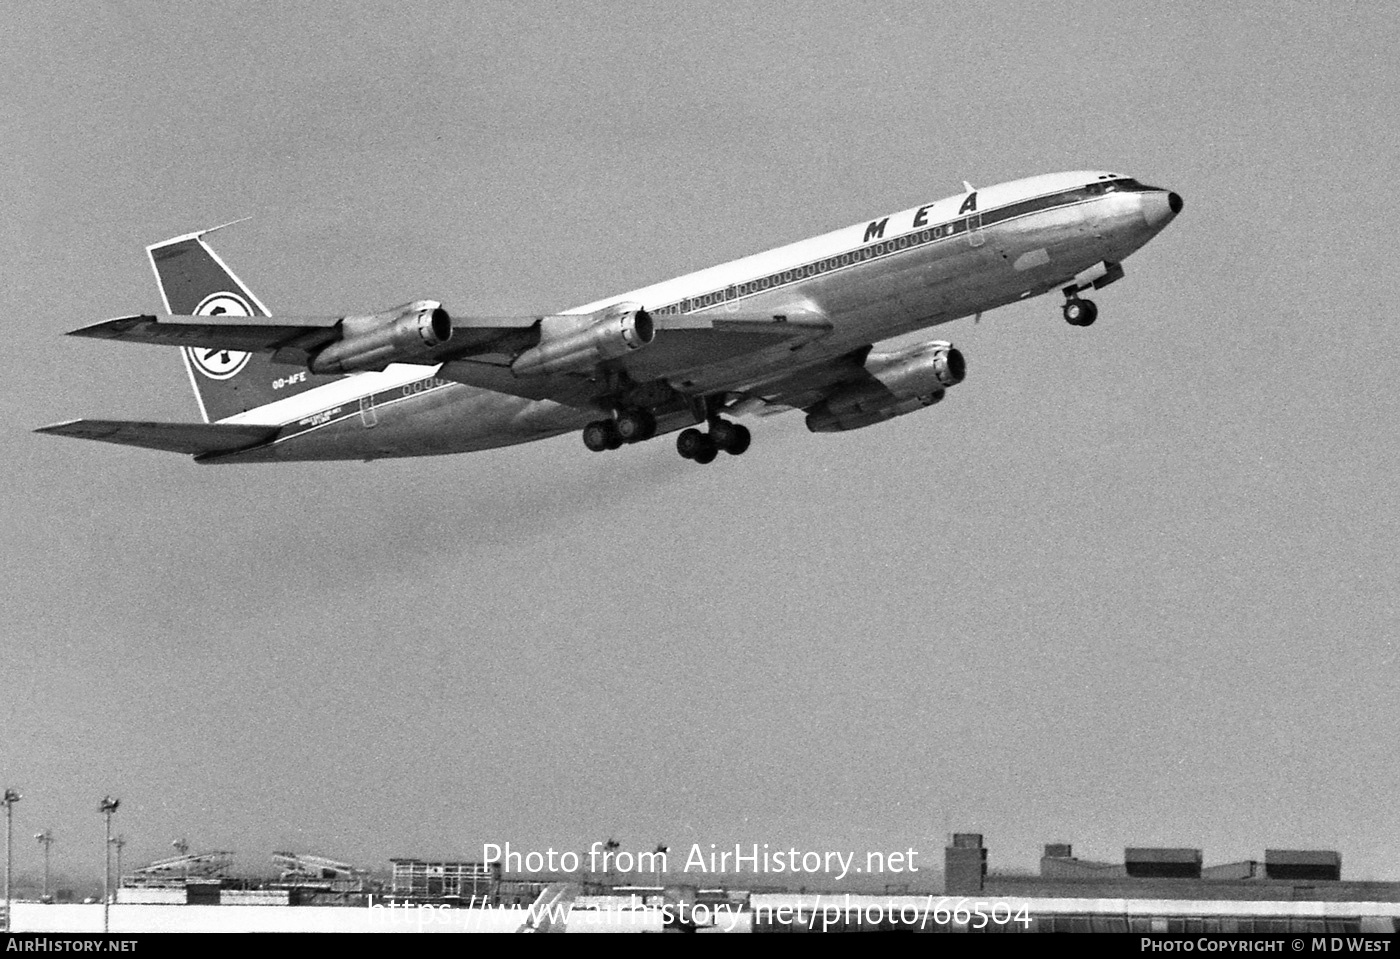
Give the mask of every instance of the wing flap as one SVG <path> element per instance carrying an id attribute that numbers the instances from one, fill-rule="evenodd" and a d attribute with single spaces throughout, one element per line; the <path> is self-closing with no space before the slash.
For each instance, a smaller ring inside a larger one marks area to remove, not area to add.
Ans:
<path id="1" fill-rule="evenodd" d="M 586 377 L 566 374 L 521 377 L 512 372 L 508 365 L 463 359 L 447 362 L 439 368 L 437 376 L 466 385 L 533 400 L 548 400 L 586 409 L 592 405 L 591 400 L 597 395 L 598 384 Z"/>
<path id="2" fill-rule="evenodd" d="M 770 314 L 654 314 L 655 338 L 646 347 L 609 363 L 607 368 L 622 371 L 638 382 L 679 378 L 689 371 L 735 361 L 773 348 L 792 349 L 831 330 L 831 322 L 824 316 L 810 312 Z M 581 408 L 591 407 L 606 387 L 607 377 L 581 374 L 517 375 L 511 370 L 508 357 L 501 357 L 499 363 L 465 358 L 448 360 L 437 375 L 460 383 L 535 400 L 549 400 Z M 455 342 L 443 347 L 450 350 Z"/>
<path id="3" fill-rule="evenodd" d="M 78 419 L 39 428 L 35 432 L 194 455 L 230 452 L 258 445 L 275 437 L 280 431 L 279 427 L 271 426 Z"/>
<path id="4" fill-rule="evenodd" d="M 828 333 L 833 326 L 826 316 L 808 312 L 760 314 L 714 313 L 653 316 L 657 336 L 649 346 L 619 360 L 618 366 L 639 381 L 677 377 L 686 372 L 741 359 L 776 348 L 791 349 Z"/>
<path id="5" fill-rule="evenodd" d="M 789 337 L 825 332 L 831 330 L 831 322 L 825 315 L 808 310 L 793 310 L 768 313 L 741 313 L 713 312 L 682 314 L 651 314 L 657 330 L 707 330 Z"/>

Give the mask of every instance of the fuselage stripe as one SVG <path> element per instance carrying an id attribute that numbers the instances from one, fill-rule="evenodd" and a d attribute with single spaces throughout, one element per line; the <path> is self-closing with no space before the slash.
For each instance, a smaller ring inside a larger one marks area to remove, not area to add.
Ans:
<path id="1" fill-rule="evenodd" d="M 896 237 L 867 240 L 857 247 L 816 260 L 785 267 L 779 271 L 647 309 L 655 315 L 688 314 L 739 301 L 817 277 L 842 272 L 873 260 L 898 256 L 923 247 L 964 236 L 971 230 L 980 230 L 1018 218 L 1058 208 L 1066 208 L 1092 201 L 1112 192 L 1145 192 L 1153 190 L 1127 178 L 1089 184 L 1019 201 L 913 229 Z M 349 400 L 289 423 L 268 445 L 275 445 L 361 414 L 364 397 Z M 417 396 L 462 385 L 430 374 L 425 378 L 369 395 L 370 405 L 376 411 Z"/>
<path id="2" fill-rule="evenodd" d="M 362 415 L 363 397 L 359 400 L 327 408 L 332 413 L 329 417 L 326 410 L 300 419 L 294 424 L 289 424 L 266 445 L 274 445 Z M 371 402 L 368 408 L 376 412 L 425 394 L 437 392 L 462 385 L 432 376 L 402 386 L 368 395 Z"/>
<path id="3" fill-rule="evenodd" d="M 1017 218 L 1052 209 L 1071 206 L 1097 199 L 1106 193 L 1148 190 L 1130 181 L 1113 181 L 1075 188 L 1017 202 L 914 230 L 896 237 L 866 243 L 857 248 L 799 265 L 787 267 L 778 272 L 690 297 L 649 310 L 652 314 L 667 315 L 686 314 L 737 301 L 819 276 L 838 272 L 874 259 L 882 259 L 968 233 L 975 221 L 981 229 Z"/>

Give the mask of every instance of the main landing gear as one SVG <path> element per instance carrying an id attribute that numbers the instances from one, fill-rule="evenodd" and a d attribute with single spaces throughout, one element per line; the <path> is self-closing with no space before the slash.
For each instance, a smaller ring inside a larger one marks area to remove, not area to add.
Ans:
<path id="1" fill-rule="evenodd" d="M 742 425 L 723 419 L 711 412 L 708 418 L 708 430 L 704 432 L 694 428 L 684 429 L 677 438 L 677 450 L 682 457 L 703 464 L 713 462 L 721 451 L 736 456 L 743 454 L 750 446 L 752 438 L 749 429 Z M 618 411 L 613 418 L 596 420 L 587 424 L 583 431 L 583 440 L 588 449 L 597 452 L 615 450 L 626 444 L 642 442 L 656 435 L 657 425 L 654 415 L 647 410 L 639 408 L 626 408 Z"/>
<path id="2" fill-rule="evenodd" d="M 618 449 L 620 445 L 641 442 L 654 436 L 657 424 L 653 415 L 645 409 L 624 409 L 617 414 L 616 418 L 593 421 L 583 429 L 583 439 L 587 448 L 595 452 Z"/>
<path id="3" fill-rule="evenodd" d="M 721 450 L 735 457 L 745 452 L 751 444 L 751 433 L 745 426 L 715 417 L 711 420 L 708 431 L 704 432 L 691 428 L 682 431 L 677 438 L 677 449 L 680 456 L 703 465 L 713 461 Z"/>
<path id="4" fill-rule="evenodd" d="M 1098 314 L 1096 304 L 1091 300 L 1079 298 L 1075 293 L 1066 293 L 1067 298 L 1062 310 L 1064 318 L 1070 325 L 1083 327 L 1087 327 L 1094 323 Z"/>

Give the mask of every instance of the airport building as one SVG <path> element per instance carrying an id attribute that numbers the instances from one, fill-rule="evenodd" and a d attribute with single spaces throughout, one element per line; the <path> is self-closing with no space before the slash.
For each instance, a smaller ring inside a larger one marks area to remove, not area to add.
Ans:
<path id="1" fill-rule="evenodd" d="M 944 852 L 944 888 L 891 894 L 722 887 L 622 885 L 599 876 L 573 878 L 563 923 L 567 931 L 717 931 L 780 934 L 851 931 L 956 933 L 1109 932 L 1185 934 L 1252 933 L 1320 936 L 1400 932 L 1400 883 L 1344 879 L 1340 854 L 1329 850 L 1266 849 L 1261 859 L 1209 864 L 1199 848 L 1127 847 L 1120 862 L 1078 859 L 1069 843 L 1046 844 L 1036 873 L 997 872 L 981 834 L 954 834 Z M 392 881 L 381 885 L 351 865 L 306 854 L 275 853 L 280 877 L 260 883 L 228 875 L 231 854 L 218 852 L 166 859 L 125 876 L 110 915 L 113 931 L 514 931 L 528 921 L 531 907 L 558 894 L 556 885 L 502 874 L 499 864 L 406 858 L 392 860 Z M 16 902 L 14 931 L 89 932 L 102 929 L 102 906 Z"/>
<path id="2" fill-rule="evenodd" d="M 391 859 L 392 873 L 391 894 L 393 901 L 412 904 L 440 904 L 454 906 L 490 905 L 495 903 L 500 893 L 501 873 L 500 863 L 487 864 L 478 862 L 446 861 L 427 861 L 416 859 Z"/>
<path id="3" fill-rule="evenodd" d="M 1038 875 L 999 873 L 989 870 L 989 855 L 981 834 L 956 834 L 945 851 L 945 897 L 935 903 L 925 896 L 810 896 L 770 895 L 750 897 L 754 932 L 870 931 L 1218 933 L 1323 934 L 1392 933 L 1400 929 L 1400 883 L 1344 880 L 1336 851 L 1268 849 L 1262 859 L 1205 866 L 1203 850 L 1190 848 L 1128 847 L 1121 864 L 1077 859 L 1068 843 L 1045 845 Z"/>

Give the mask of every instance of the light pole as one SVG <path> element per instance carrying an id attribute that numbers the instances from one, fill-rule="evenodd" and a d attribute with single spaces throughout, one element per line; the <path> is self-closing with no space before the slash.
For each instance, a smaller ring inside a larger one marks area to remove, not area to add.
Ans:
<path id="1" fill-rule="evenodd" d="M 104 872 L 104 894 L 103 901 L 104 933 L 109 931 L 110 884 L 111 874 L 111 847 L 112 843 L 111 828 L 112 815 L 116 812 L 121 801 L 111 796 L 105 796 L 100 802 L 98 811 L 104 814 L 106 829 L 106 840 L 104 844 L 104 850 L 106 854 Z"/>
<path id="2" fill-rule="evenodd" d="M 50 901 L 49 897 L 50 875 L 50 848 L 55 840 L 50 829 L 45 829 L 35 835 L 35 839 L 44 847 L 44 873 L 42 901 L 46 903 Z"/>
<path id="3" fill-rule="evenodd" d="M 6 788 L 0 803 L 4 805 L 6 813 L 6 855 L 5 878 L 5 914 L 6 932 L 10 929 L 12 853 L 12 820 L 14 804 L 21 800 L 21 794 L 16 790 Z"/>
<path id="4" fill-rule="evenodd" d="M 172 841 L 171 845 L 183 858 L 187 855 L 189 847 L 188 842 L 182 837 Z M 182 878 L 184 883 L 188 886 L 188 859 L 182 863 Z"/>
<path id="5" fill-rule="evenodd" d="M 116 850 L 116 882 L 118 890 L 121 888 L 123 879 L 122 858 L 122 849 L 125 844 L 124 838 L 120 835 L 109 840 Z"/>

